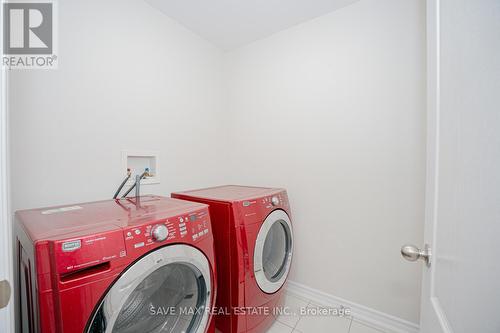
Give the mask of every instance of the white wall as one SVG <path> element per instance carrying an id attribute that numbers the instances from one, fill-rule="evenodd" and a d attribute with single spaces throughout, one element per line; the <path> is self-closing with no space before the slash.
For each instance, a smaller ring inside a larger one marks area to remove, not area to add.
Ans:
<path id="1" fill-rule="evenodd" d="M 0 254 L 0 281 L 5 280 L 13 282 L 13 262 L 11 237 L 10 208 L 10 180 L 8 160 L 9 158 L 9 130 L 8 115 L 7 92 L 7 80 L 8 72 L 5 68 L 1 68 L 0 71 Z M 14 315 L 14 307 L 11 301 L 8 305 L 0 310 L 0 332 L 10 332 L 14 331 L 14 325 L 13 321 Z M 0 17 L 4 17 L 4 9 L 3 5 L 4 1 L 0 1 Z M 3 23 L 0 26 L 0 36 L 3 36 Z M 3 54 L 3 43 L 0 43 L 0 54 Z"/>
<path id="2" fill-rule="evenodd" d="M 218 184 L 224 181 L 224 174 L 219 172 L 218 162 L 208 149 L 220 143 L 222 100 L 221 51 L 182 27 L 140 0 L 122 1 L 59 1 L 59 70 L 12 71 L 10 78 L 12 177 L 13 208 L 17 209 L 110 198 L 121 181 L 122 166 L 121 153 L 123 149 L 159 151 L 162 182 L 158 185 L 144 186 L 142 191 L 168 195 L 173 190 Z"/>
<path id="3" fill-rule="evenodd" d="M 232 117 L 232 182 L 237 183 L 287 187 L 293 205 L 296 253 L 291 279 L 295 281 L 363 305 L 415 322 L 419 320 L 421 265 L 404 262 L 399 253 L 400 246 L 407 242 L 421 244 L 423 230 L 425 157 L 425 8 L 422 0 L 364 0 L 252 44 L 227 55 L 228 110 Z"/>

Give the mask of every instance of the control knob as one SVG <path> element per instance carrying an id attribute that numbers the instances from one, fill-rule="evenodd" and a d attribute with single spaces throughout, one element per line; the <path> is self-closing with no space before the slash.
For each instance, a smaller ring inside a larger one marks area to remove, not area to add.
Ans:
<path id="1" fill-rule="evenodd" d="M 160 242 L 165 240 L 168 236 L 169 232 L 168 233 L 168 229 L 165 225 L 161 224 L 153 227 L 151 232 L 152 238 L 155 242 Z"/>
<path id="2" fill-rule="evenodd" d="M 271 198 L 271 202 L 273 206 L 275 206 L 279 205 L 280 201 L 278 197 L 276 196 L 274 196 Z"/>

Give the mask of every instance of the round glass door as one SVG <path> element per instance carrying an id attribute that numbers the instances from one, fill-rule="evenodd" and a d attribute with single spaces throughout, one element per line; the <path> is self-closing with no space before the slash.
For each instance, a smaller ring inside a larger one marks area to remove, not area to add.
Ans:
<path id="1" fill-rule="evenodd" d="M 92 333 L 131 333 L 135 332 L 146 333 L 204 333 L 208 322 L 208 310 L 211 301 L 210 290 L 210 278 L 209 263 L 203 254 L 195 248 L 183 245 L 173 245 L 153 252 L 144 257 L 128 269 L 116 282 L 98 307 L 88 331 Z"/>
<path id="2" fill-rule="evenodd" d="M 289 271 L 292 257 L 292 242 L 293 238 L 291 224 L 289 217 L 283 210 L 277 210 L 269 214 L 262 225 L 258 235 L 254 252 L 254 272 L 257 283 L 262 290 L 267 293 L 273 293 L 280 289 L 284 284 Z"/>

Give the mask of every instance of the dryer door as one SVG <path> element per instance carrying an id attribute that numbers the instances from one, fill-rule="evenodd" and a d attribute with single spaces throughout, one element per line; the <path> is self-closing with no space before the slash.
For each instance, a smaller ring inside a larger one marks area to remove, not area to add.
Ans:
<path id="1" fill-rule="evenodd" d="M 208 322 L 211 303 L 211 282 L 210 265 L 203 253 L 193 247 L 185 245 L 172 245 L 157 250 L 143 257 L 125 271 L 110 289 L 99 306 L 88 327 L 87 333 L 102 333 L 201 333 L 205 332 Z"/>
<path id="2" fill-rule="evenodd" d="M 293 236 L 291 223 L 287 214 L 282 210 L 276 210 L 268 215 L 261 227 L 258 234 L 254 251 L 254 272 L 257 283 L 261 290 L 267 293 L 273 293 L 279 290 L 285 282 L 290 268 L 293 250 Z"/>

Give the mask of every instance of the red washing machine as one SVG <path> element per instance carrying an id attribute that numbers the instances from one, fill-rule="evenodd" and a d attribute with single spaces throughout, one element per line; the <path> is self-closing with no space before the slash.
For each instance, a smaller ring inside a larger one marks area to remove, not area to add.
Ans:
<path id="1" fill-rule="evenodd" d="M 16 213 L 16 312 L 17 332 L 66 333 L 125 333 L 152 332 L 203 333 L 215 331 L 211 310 L 215 298 L 216 282 L 213 240 L 208 207 L 202 204 L 155 196 L 143 196 L 137 201 L 133 199 L 111 200 L 51 208 L 20 211 Z"/>
<path id="2" fill-rule="evenodd" d="M 231 314 L 216 315 L 216 329 L 224 333 L 236 333 L 245 332 L 260 333 L 266 331 L 279 313 L 279 307 L 282 306 L 284 287 L 290 268 L 293 250 L 293 236 L 289 203 L 286 191 L 281 189 L 235 186 L 223 186 L 212 188 L 175 193 L 171 197 L 208 204 L 214 233 L 218 274 L 218 285 L 221 286 L 215 304 Z"/>

